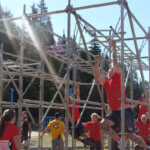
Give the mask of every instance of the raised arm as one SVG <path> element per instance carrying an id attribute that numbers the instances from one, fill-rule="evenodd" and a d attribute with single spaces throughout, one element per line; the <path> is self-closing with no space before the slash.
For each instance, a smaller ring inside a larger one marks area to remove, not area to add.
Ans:
<path id="1" fill-rule="evenodd" d="M 121 71 L 120 67 L 117 61 L 117 57 L 116 46 L 116 41 L 111 41 L 111 43 L 113 50 L 113 67 L 115 72 L 120 73 Z"/>
<path id="2" fill-rule="evenodd" d="M 98 55 L 96 55 L 94 59 L 95 61 L 95 68 L 94 66 L 95 72 L 95 79 L 98 83 L 99 81 L 102 86 L 104 85 L 105 81 L 104 77 L 100 74 L 99 68 L 100 56 Z"/>
<path id="3" fill-rule="evenodd" d="M 75 87 L 75 97 L 76 99 L 80 99 L 80 89 L 79 84 L 76 84 Z"/>

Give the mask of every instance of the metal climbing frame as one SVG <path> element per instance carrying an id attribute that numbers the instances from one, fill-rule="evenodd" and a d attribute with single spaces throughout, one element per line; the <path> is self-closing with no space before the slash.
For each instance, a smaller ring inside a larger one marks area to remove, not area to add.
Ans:
<path id="1" fill-rule="evenodd" d="M 113 39 L 117 41 L 117 57 L 118 61 L 121 61 L 122 75 L 121 84 L 122 82 L 122 106 L 121 104 L 122 109 L 121 113 L 122 123 L 122 129 L 121 134 L 124 135 L 124 90 L 124 64 L 132 67 L 129 70 L 130 77 L 132 78 L 132 68 L 139 70 L 141 75 L 144 92 L 146 92 L 144 83 L 144 79 L 143 70 L 150 70 L 150 53 L 149 56 L 149 66 L 142 61 L 141 59 L 137 42 L 139 40 L 145 39 L 150 41 L 150 34 L 147 33 L 139 22 L 130 10 L 126 1 L 127 0 L 120 0 L 112 2 L 73 8 L 71 5 L 71 0 L 68 0 L 67 8 L 63 10 L 56 11 L 40 14 L 30 15 L 26 15 L 25 8 L 22 16 L 15 18 L 1 19 L 0 22 L 6 22 L 18 20 L 22 19 L 22 29 L 21 40 L 16 37 L 10 33 L 0 30 L 0 32 L 7 34 L 10 37 L 14 39 L 20 40 L 20 51 L 18 55 L 6 52 L 3 50 L 3 46 L 1 43 L 0 52 L 0 111 L 2 114 L 2 108 L 6 108 L 11 107 L 18 108 L 18 124 L 21 128 L 21 116 L 22 108 L 25 107 L 34 125 L 36 126 L 35 120 L 30 111 L 30 108 L 35 108 L 39 109 L 39 136 L 42 129 L 42 124 L 44 119 L 48 113 L 50 109 L 56 109 L 61 108 L 65 109 L 66 123 L 65 150 L 68 150 L 68 124 L 69 118 L 73 122 L 68 112 L 69 107 L 74 107 L 73 108 L 73 112 L 75 107 L 81 108 L 82 110 L 78 124 L 82 117 L 85 109 L 106 110 L 102 91 L 99 85 L 95 80 L 91 83 L 77 82 L 82 86 L 90 86 L 89 94 L 85 100 L 73 100 L 73 105 L 69 106 L 69 89 L 70 85 L 74 85 L 76 82 L 74 76 L 72 81 L 70 78 L 70 71 L 72 67 L 75 75 L 76 69 L 92 75 L 94 80 L 94 70 L 93 62 L 91 58 L 94 57 L 88 50 L 88 44 L 91 44 L 93 42 L 87 42 L 86 39 L 85 33 L 92 37 L 96 39 L 96 43 L 100 44 L 103 48 L 102 56 L 100 64 L 100 69 L 104 75 L 106 74 L 103 70 L 103 65 L 105 61 L 105 55 L 109 54 L 111 57 L 111 48 L 108 42 Z M 54 51 L 48 47 L 45 46 L 41 39 L 36 36 L 30 37 L 32 42 L 25 39 L 25 34 L 32 32 L 32 28 L 29 24 L 28 19 L 35 17 L 39 17 L 48 15 L 67 13 L 67 39 L 53 32 L 53 35 L 62 39 L 66 41 L 67 45 L 66 49 L 62 48 L 60 53 Z M 100 30 L 96 28 L 86 20 L 81 17 L 76 11 L 87 9 L 99 7 L 111 6 L 113 5 L 120 5 L 120 32 L 117 31 L 117 27 L 115 28 L 110 25 L 110 29 Z M 39 100 L 35 100 L 25 99 L 24 96 L 31 86 L 35 79 L 40 79 L 40 84 Z M 3 92 L 7 87 L 11 83 L 12 83 L 19 97 L 16 103 L 7 102 L 3 100 Z M 54 73 L 48 60 L 47 57 L 51 57 L 59 61 L 67 66 L 65 75 L 63 76 L 55 74 Z M 44 80 L 54 83 L 57 90 L 52 99 L 48 102 L 44 101 Z M 26 43 L 31 45 L 36 48 L 39 53 L 40 61 L 24 57 L 24 47 Z M 73 15 L 75 19 L 79 34 L 82 42 L 77 42 L 77 38 L 71 37 L 71 15 Z M 128 38 L 124 38 L 124 30 L 125 10 L 127 14 L 129 19 L 130 28 L 132 32 L 132 37 Z M 95 85 L 97 86 L 98 92 L 101 98 L 101 101 L 97 102 L 90 101 L 91 94 Z M 75 47 L 82 47 L 82 51 L 84 49 L 88 57 L 88 61 L 86 61 L 79 56 L 75 51 Z M 135 33 L 134 22 L 145 35 L 142 37 L 136 37 Z M 23 78 L 27 77 L 31 77 L 33 79 L 31 81 L 23 92 Z M 133 103 L 142 103 L 133 100 L 133 84 L 131 81 L 131 99 L 125 99 Z M 126 41 L 132 41 L 134 44 L 135 52 L 126 44 Z M 55 103 L 56 98 L 58 94 L 61 99 L 62 103 Z M 4 54 L 6 56 L 10 56 L 14 59 L 10 60 L 5 60 Z M 42 146 L 42 142 L 39 138 L 38 146 L 39 150 Z M 76 149 L 74 138 L 72 141 L 72 149 Z M 66 89 L 64 93 L 62 93 L 63 85 L 66 85 Z M 43 65 L 46 65 L 48 69 L 48 73 L 44 69 Z M 18 77 L 19 81 L 19 88 L 17 82 L 15 77 Z M 75 102 L 81 103 L 81 106 L 76 106 Z M 8 83 L 3 87 L 4 82 Z M 124 136 L 122 136 L 122 140 L 124 141 Z M 129 76 L 128 74 L 126 81 L 126 83 Z M 66 96 L 66 104 L 64 102 Z M 150 52 L 150 45 L 149 47 L 149 54 Z M 150 104 L 148 102 L 144 105 Z M 122 143 L 122 150 L 124 146 Z M 4 78 L 7 76 L 8 78 Z"/>

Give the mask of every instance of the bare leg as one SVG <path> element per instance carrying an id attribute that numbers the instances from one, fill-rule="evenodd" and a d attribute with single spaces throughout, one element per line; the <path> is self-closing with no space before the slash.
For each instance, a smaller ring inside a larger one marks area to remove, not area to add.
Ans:
<path id="1" fill-rule="evenodd" d="M 129 139 L 130 139 L 134 142 L 138 144 L 139 146 L 143 148 L 147 148 L 147 145 L 141 136 L 134 134 L 136 133 L 131 133 L 129 134 L 128 135 Z"/>
<path id="2" fill-rule="evenodd" d="M 110 120 L 105 120 L 104 118 L 101 122 L 101 127 L 104 131 L 104 132 L 114 139 L 114 140 L 118 142 L 120 138 L 118 134 L 110 127 L 115 124 Z"/>

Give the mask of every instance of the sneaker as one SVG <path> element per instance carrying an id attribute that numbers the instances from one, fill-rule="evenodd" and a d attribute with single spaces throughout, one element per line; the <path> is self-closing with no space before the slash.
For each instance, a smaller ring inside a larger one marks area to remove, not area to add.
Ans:
<path id="1" fill-rule="evenodd" d="M 118 148 L 121 150 L 121 146 L 122 140 L 120 138 L 120 141 L 118 143 Z M 125 140 L 124 145 L 124 149 L 126 150 L 127 148 L 127 142 Z"/>

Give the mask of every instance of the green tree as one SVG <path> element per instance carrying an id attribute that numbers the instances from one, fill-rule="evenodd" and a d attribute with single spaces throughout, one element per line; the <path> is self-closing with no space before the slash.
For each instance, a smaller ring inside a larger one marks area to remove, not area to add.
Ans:
<path id="1" fill-rule="evenodd" d="M 48 46 L 55 44 L 55 42 L 53 34 L 52 35 L 53 30 L 50 16 L 44 15 L 46 16 L 43 16 L 39 17 L 40 27 L 40 31 L 39 29 L 40 34 L 42 37 L 44 41 L 44 45 L 45 44 Z M 40 3 L 38 5 L 38 12 L 42 14 L 43 13 L 44 13 L 48 12 L 48 8 L 47 8 L 44 0 L 40 0 Z"/>
<path id="2" fill-rule="evenodd" d="M 51 20 L 51 17 L 49 15 L 45 15 L 45 16 L 34 17 L 30 19 L 30 21 L 34 29 L 34 30 L 37 34 L 41 40 L 41 41 L 45 44 L 43 45 L 50 46 L 54 44 L 55 44 L 55 40 L 53 34 L 52 35 L 53 31 Z M 48 6 L 47 8 L 44 0 L 40 0 L 39 4 L 37 4 L 37 7 L 34 3 L 31 7 L 31 14 L 40 14 L 47 13 L 48 11 Z"/>
<path id="3" fill-rule="evenodd" d="M 13 22 L 1 21 L 0 24 L 0 47 L 2 43 L 3 45 L 3 50 L 4 52 L 8 52 L 12 54 L 18 54 L 18 50 L 20 50 L 20 41 L 16 39 L 18 38 L 14 38 L 11 36 L 8 35 L 11 34 L 19 38 L 19 31 L 20 31 L 18 26 L 14 23 Z M 12 16 L 11 12 L 7 10 L 4 11 L 4 10 L 1 5 L 0 3 L 0 19 L 11 18 Z M 3 99 L 7 101 L 11 100 L 10 99 L 10 89 L 15 87 L 10 83 L 7 87 L 3 92 Z M 3 60 L 5 61 L 9 60 L 13 60 L 15 61 L 18 59 L 15 57 L 7 55 L 3 55 Z M 5 80 L 6 79 L 9 79 L 8 75 L 4 75 Z M 3 85 L 4 89 L 7 84 L 7 82 L 4 82 Z M 16 79 L 18 79 L 18 77 L 13 78 Z M 13 96 L 16 97 L 16 95 Z"/>
<path id="4" fill-rule="evenodd" d="M 89 48 L 89 52 L 90 52 L 95 55 L 101 55 L 101 49 L 100 44 L 97 43 L 96 34 L 95 32 L 94 34 L 94 38 L 90 41 L 92 42 L 90 47 Z"/>

